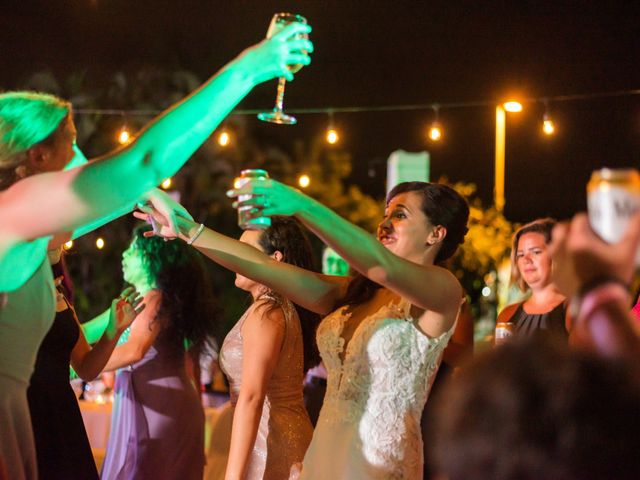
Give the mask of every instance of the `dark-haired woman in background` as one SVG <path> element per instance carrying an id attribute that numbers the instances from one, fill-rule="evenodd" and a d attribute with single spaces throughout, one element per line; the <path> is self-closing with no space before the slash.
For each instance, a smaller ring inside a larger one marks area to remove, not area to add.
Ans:
<path id="1" fill-rule="evenodd" d="M 542 331 L 556 335 L 567 340 L 570 327 L 570 322 L 566 302 L 566 298 L 552 281 L 552 260 L 547 247 L 551 241 L 551 233 L 556 224 L 555 220 L 548 218 L 533 221 L 520 228 L 514 235 L 511 257 L 511 283 L 515 283 L 522 292 L 530 291 L 531 295 L 527 300 L 508 306 L 501 311 L 497 319 L 498 323 L 513 323 L 513 334 L 517 336 L 532 335 Z"/>
<path id="2" fill-rule="evenodd" d="M 306 370 L 320 361 L 314 337 L 319 316 L 294 304 L 280 292 L 241 274 L 236 274 L 235 285 L 251 294 L 253 302 L 226 337 L 220 351 L 219 364 L 230 380 L 231 401 L 234 406 L 234 412 L 230 446 L 225 480 L 284 480 L 298 477 L 302 461 L 313 433 L 313 428 L 303 401 L 303 380 Z M 218 235 L 227 243 L 238 249 L 256 252 L 265 260 L 313 271 L 313 256 L 311 246 L 300 222 L 293 218 L 273 216 L 269 227 L 264 230 L 246 230 L 241 236 L 239 241 L 217 233 L 201 225 L 188 241 L 191 245 L 201 235 Z M 229 266 L 218 253 L 203 247 L 202 252 L 223 266 Z M 176 234 L 164 227 L 162 231 L 172 237 Z M 164 224 L 165 219 L 158 217 L 159 223 Z M 145 216 L 136 212 L 141 219 Z"/>
<path id="3" fill-rule="evenodd" d="M 234 415 L 229 456 L 225 478 L 256 480 L 265 479 L 282 480 L 296 475 L 312 436 L 313 428 L 303 403 L 302 384 L 305 370 L 319 361 L 314 336 L 319 316 L 294 305 L 286 298 L 257 282 L 237 273 L 235 285 L 251 294 L 253 302 L 226 337 L 220 352 L 220 365 L 230 380 Z M 271 226 L 264 231 L 246 230 L 239 240 L 254 247 L 277 261 L 312 270 L 313 260 L 311 246 L 299 223 L 295 219 L 284 217 L 273 217 Z"/>
<path id="4" fill-rule="evenodd" d="M 185 368 L 185 350 L 187 346 L 197 349 L 201 347 L 206 337 L 213 334 L 215 317 L 211 286 L 199 254 L 180 242 L 166 242 L 158 237 L 144 237 L 144 228 L 139 226 L 129 247 L 123 254 L 122 266 L 125 281 L 133 285 L 144 297 L 146 308 L 133 322 L 126 342 L 116 347 L 104 370 L 121 369 L 117 372 L 111 432 L 101 477 L 109 480 L 139 478 L 161 478 L 202 479 L 204 464 L 204 418 L 199 393 Z"/>

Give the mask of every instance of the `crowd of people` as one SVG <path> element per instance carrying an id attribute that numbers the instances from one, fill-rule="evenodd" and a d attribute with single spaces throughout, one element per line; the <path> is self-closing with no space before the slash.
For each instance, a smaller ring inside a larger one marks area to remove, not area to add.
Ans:
<path id="1" fill-rule="evenodd" d="M 417 181 L 398 183 L 387 195 L 384 215 L 374 237 L 305 194 L 275 180 L 250 181 L 228 192 L 236 207 L 253 208 L 272 221 L 266 229 L 246 230 L 238 241 L 195 221 L 183 206 L 153 187 L 177 171 L 227 114 L 257 84 L 276 77 L 293 78 L 288 65 L 310 63 L 309 26 L 294 24 L 242 53 L 196 91 L 152 121 L 130 145 L 98 159 L 64 169 L 78 155 L 71 104 L 51 95 L 31 92 L 0 93 L 0 479 L 98 478 L 68 378 L 69 363 L 86 380 L 102 371 L 117 370 L 111 434 L 101 475 L 104 479 L 203 478 L 204 418 L 199 393 L 187 369 L 185 357 L 196 357 L 212 339 L 218 313 L 202 263 L 203 256 L 236 273 L 235 285 L 250 294 L 252 302 L 220 346 L 219 362 L 229 381 L 233 420 L 225 479 L 416 479 L 429 476 L 453 479 L 630 479 L 640 477 L 640 423 L 639 328 L 631 315 L 632 299 L 629 291 L 640 234 L 640 212 L 633 217 L 621 241 L 608 245 L 592 231 L 583 213 L 566 224 L 540 218 L 515 233 L 512 252 L 513 281 L 531 296 L 499 313 L 498 321 L 514 327 L 510 341 L 471 360 L 473 323 L 462 286 L 444 264 L 465 240 L 469 211 L 466 200 L 447 185 Z M 134 215 L 154 225 L 137 229 L 121 263 L 128 287 L 93 324 L 99 336 L 84 335 L 70 300 L 50 270 L 63 243 L 131 210 L 141 199 L 146 203 Z M 350 271 L 316 272 L 306 229 L 347 262 Z M 311 367 L 324 381 L 322 408 L 312 424 L 304 405 L 303 380 Z"/>

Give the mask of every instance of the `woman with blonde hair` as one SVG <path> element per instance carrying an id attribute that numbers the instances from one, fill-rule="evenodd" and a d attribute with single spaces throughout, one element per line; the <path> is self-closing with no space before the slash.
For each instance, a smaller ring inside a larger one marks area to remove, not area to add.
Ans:
<path id="1" fill-rule="evenodd" d="M 520 228 L 514 235 L 511 256 L 511 283 L 516 284 L 523 293 L 530 293 L 529 298 L 521 302 L 508 306 L 501 311 L 497 319 L 497 323 L 512 323 L 514 336 L 533 335 L 541 331 L 559 336 L 566 340 L 570 329 L 570 323 L 567 306 L 567 299 L 560 291 L 552 279 L 552 261 L 549 251 L 549 245 L 553 228 L 556 224 L 555 220 L 548 218 L 542 218 L 529 223 Z"/>
<path id="2" fill-rule="evenodd" d="M 114 211 L 130 208 L 144 193 L 175 172 L 207 138 L 224 117 L 255 85 L 275 77 L 293 78 L 287 64 L 308 64 L 312 43 L 298 36 L 311 30 L 307 25 L 292 24 L 274 36 L 245 51 L 190 96 L 170 108 L 149 124 L 131 144 L 86 165 L 63 172 L 59 171 L 73 159 L 76 133 L 70 104 L 51 95 L 28 92 L 11 92 L 0 95 L 0 431 L 0 466 L 11 479 L 37 478 L 37 471 L 26 394 L 38 347 L 52 323 L 55 310 L 53 279 L 46 255 L 50 234 L 72 231 L 93 222 L 100 224 L 113 217 Z M 162 201 L 152 197 L 157 206 Z"/>

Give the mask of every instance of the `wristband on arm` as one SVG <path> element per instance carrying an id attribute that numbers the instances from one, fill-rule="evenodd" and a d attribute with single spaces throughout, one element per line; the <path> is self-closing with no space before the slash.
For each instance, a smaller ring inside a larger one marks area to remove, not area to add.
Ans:
<path id="1" fill-rule="evenodd" d="M 571 313 L 573 318 L 576 318 L 577 323 L 582 322 L 589 318 L 597 308 L 605 304 L 618 302 L 627 306 L 630 300 L 629 288 L 627 284 L 617 277 L 607 276 L 599 276 L 583 285 L 578 296 L 574 297 L 571 303 Z"/>

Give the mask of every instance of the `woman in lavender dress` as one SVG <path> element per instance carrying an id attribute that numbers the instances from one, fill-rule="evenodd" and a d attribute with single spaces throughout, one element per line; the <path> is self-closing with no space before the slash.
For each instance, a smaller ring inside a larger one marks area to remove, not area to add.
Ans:
<path id="1" fill-rule="evenodd" d="M 181 242 L 166 242 L 159 238 L 145 237 L 140 227 L 135 233 L 131 245 L 123 254 L 123 271 L 125 280 L 143 294 L 146 307 L 133 323 L 127 341 L 116 348 L 105 369 L 119 369 L 116 379 L 116 396 L 113 409 L 111 433 L 102 472 L 102 479 L 202 479 L 204 463 L 204 417 L 199 394 L 185 367 L 186 344 L 198 350 L 208 335 L 212 335 L 215 316 L 212 300 L 212 292 L 198 253 Z"/>

